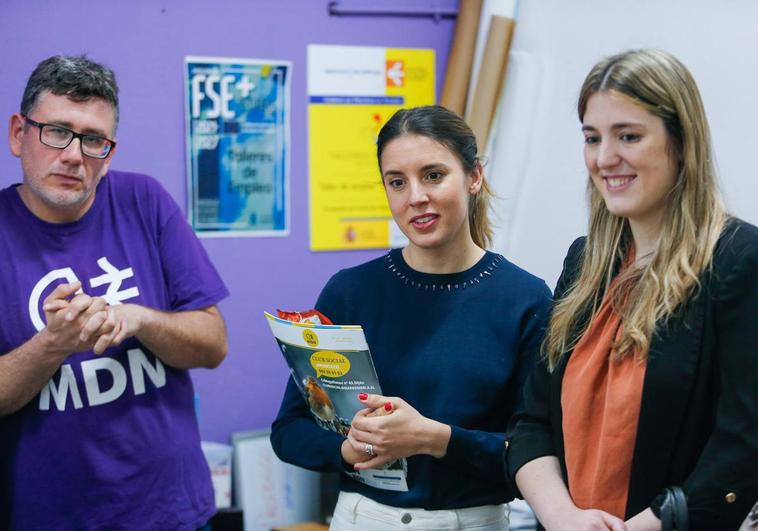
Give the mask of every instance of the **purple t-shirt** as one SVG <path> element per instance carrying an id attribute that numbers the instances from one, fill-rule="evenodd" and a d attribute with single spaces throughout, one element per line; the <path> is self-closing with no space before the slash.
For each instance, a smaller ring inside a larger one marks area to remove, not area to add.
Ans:
<path id="1" fill-rule="evenodd" d="M 38 395 L 19 412 L 0 418 L 0 530 L 6 525 L 15 530 L 86 530 L 93 529 L 194 530 L 206 522 L 215 511 L 208 468 L 200 448 L 190 373 L 166 366 L 133 337 L 98 357 L 91 351 L 71 354 Z M 37 218 L 24 206 L 14 185 L 0 192 L 0 299 L 0 355 L 8 352 L 31 338 L 45 324 L 41 304 L 58 283 L 80 280 L 86 294 L 104 297 L 110 304 L 133 303 L 164 310 L 192 310 L 214 305 L 229 293 L 175 202 L 152 177 L 137 174 L 111 171 L 100 181 L 92 207 L 78 222 L 52 225 Z"/>

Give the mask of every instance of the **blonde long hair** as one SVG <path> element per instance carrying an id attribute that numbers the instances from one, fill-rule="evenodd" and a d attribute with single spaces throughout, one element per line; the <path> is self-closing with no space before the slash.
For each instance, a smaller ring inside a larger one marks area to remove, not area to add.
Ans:
<path id="1" fill-rule="evenodd" d="M 381 169 L 381 155 L 389 142 L 404 134 L 424 136 L 442 144 L 459 159 L 465 172 L 469 174 L 482 164 L 478 156 L 477 143 L 475 135 L 464 119 L 457 114 L 441 106 L 423 106 L 398 110 L 382 128 L 377 138 L 377 159 Z M 468 214 L 470 233 L 475 244 L 483 249 L 487 249 L 492 243 L 493 234 L 489 211 L 493 194 L 487 181 L 483 175 L 482 185 L 478 192 L 469 196 Z"/>
<path id="2" fill-rule="evenodd" d="M 611 303 L 622 319 L 623 331 L 612 349 L 612 359 L 617 360 L 632 352 L 642 359 L 646 359 L 657 323 L 665 322 L 700 287 L 699 276 L 709 267 L 716 244 L 728 217 L 718 190 L 707 119 L 696 83 L 684 65 L 669 53 L 648 49 L 630 51 L 604 59 L 594 66 L 584 81 L 578 101 L 578 114 L 581 122 L 590 97 L 597 92 L 612 91 L 626 96 L 636 104 L 662 119 L 667 133 L 669 154 L 678 164 L 679 171 L 675 185 L 669 194 L 657 248 L 649 260 L 642 265 L 627 268 L 617 281 L 619 287 L 612 295 Z M 543 349 L 552 370 L 562 355 L 574 348 L 589 326 L 588 316 L 595 316 L 610 283 L 633 245 L 633 240 L 628 220 L 611 214 L 606 207 L 602 197 L 590 180 L 587 187 L 590 214 L 587 238 L 579 276 L 555 304 Z"/>

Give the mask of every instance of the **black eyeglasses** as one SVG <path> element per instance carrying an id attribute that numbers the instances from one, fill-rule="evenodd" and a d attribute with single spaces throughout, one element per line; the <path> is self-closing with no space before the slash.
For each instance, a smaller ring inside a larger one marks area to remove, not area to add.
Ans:
<path id="1" fill-rule="evenodd" d="M 99 159 L 105 159 L 112 151 L 116 144 L 113 140 L 98 135 L 79 133 L 60 125 L 37 122 L 24 115 L 25 122 L 39 128 L 39 138 L 40 142 L 47 146 L 59 149 L 66 149 L 76 137 L 80 140 L 80 146 L 82 154 L 89 157 Z"/>

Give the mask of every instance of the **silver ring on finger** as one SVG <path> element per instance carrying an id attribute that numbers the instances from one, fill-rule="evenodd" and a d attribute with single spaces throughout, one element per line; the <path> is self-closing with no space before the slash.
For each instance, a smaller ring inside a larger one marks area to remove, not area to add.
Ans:
<path id="1" fill-rule="evenodd" d="M 369 443 L 365 443 L 365 447 L 364 452 L 370 456 L 374 456 L 375 454 L 374 450 L 373 445 Z"/>

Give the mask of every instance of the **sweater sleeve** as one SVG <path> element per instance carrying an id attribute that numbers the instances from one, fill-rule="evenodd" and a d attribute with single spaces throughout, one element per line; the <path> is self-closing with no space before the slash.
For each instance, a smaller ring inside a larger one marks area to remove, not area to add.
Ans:
<path id="1" fill-rule="evenodd" d="M 457 426 L 451 426 L 451 436 L 445 460 L 452 465 L 482 478 L 486 478 L 492 481 L 503 481 L 503 474 L 501 465 L 506 434 L 467 429 Z M 505 415 L 511 416 L 520 401 L 525 382 L 535 363 L 544 334 L 550 307 L 551 295 L 550 291 L 544 283 L 538 297 L 526 307 L 522 319 L 517 362 L 505 396 L 505 401 L 502 405 L 502 410 Z"/>
<path id="2" fill-rule="evenodd" d="M 553 375 L 548 368 L 547 360 L 540 356 L 525 384 L 521 403 L 511 421 L 508 439 L 503 457 L 506 474 L 513 479 L 520 468 L 527 463 L 537 458 L 550 455 L 557 456 L 558 452 L 554 443 L 551 424 L 551 416 L 555 414 L 550 408 L 550 388 Z M 555 289 L 554 300 L 559 300 L 571 286 L 578 272 L 585 242 L 585 238 L 579 238 L 571 246 L 564 261 L 563 270 Z"/>
<path id="3" fill-rule="evenodd" d="M 714 266 L 715 283 L 713 293 L 715 328 L 717 339 L 715 356 L 719 370 L 719 387 L 714 428 L 694 469 L 682 486 L 687 496 L 692 529 L 736 529 L 758 497 L 758 396 L 755 392 L 758 388 L 758 328 L 755 323 L 758 312 L 758 231 L 753 230 L 749 241 L 736 238 L 728 262 L 732 267 Z M 660 507 L 661 496 L 651 506 L 655 513 Z"/>
<path id="4" fill-rule="evenodd" d="M 307 469 L 319 471 L 344 471 L 340 450 L 344 437 L 338 433 L 323 429 L 316 424 L 304 399 L 293 379 L 290 376 L 279 412 L 272 425 L 271 444 L 276 454 L 281 460 Z M 337 280 L 339 273 L 327 282 L 317 302 L 316 308 L 333 321 L 337 323 L 344 322 L 344 300 L 341 298 Z"/>

